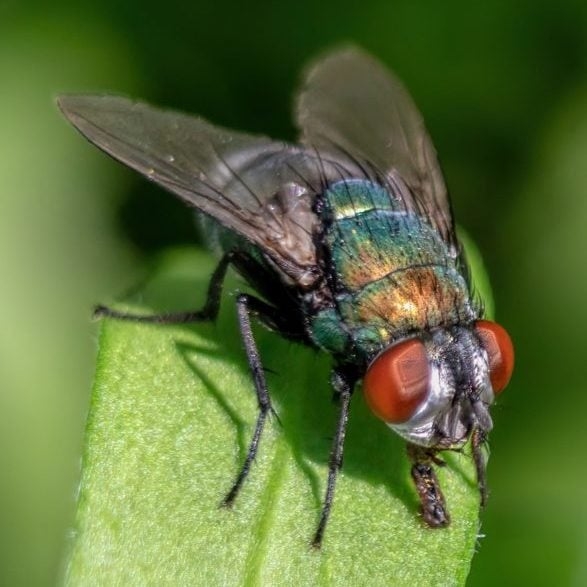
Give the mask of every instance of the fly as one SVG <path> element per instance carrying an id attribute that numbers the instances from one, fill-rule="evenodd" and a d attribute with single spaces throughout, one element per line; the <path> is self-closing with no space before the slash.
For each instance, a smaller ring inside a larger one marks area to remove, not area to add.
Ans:
<path id="1" fill-rule="evenodd" d="M 330 453 L 326 492 L 312 545 L 320 547 L 333 501 L 337 475 L 341 466 L 350 401 L 355 386 L 362 380 L 364 396 L 375 415 L 406 440 L 423 521 L 430 527 L 445 527 L 451 520 L 433 467 L 444 464 L 438 453 L 461 448 L 470 439 L 482 505 L 486 500 L 486 466 L 482 448 L 493 425 L 488 408 L 508 383 L 513 369 L 513 345 L 504 328 L 483 318 L 483 308 L 472 290 L 465 255 L 456 236 L 450 203 L 436 154 L 418 110 L 400 81 L 377 61 L 356 48 L 333 51 L 310 68 L 297 99 L 295 116 L 301 134 L 298 146 L 222 128 L 198 118 L 114 96 L 64 95 L 57 101 L 65 117 L 94 145 L 182 199 L 200 213 L 205 230 L 220 244 L 223 254 L 211 278 L 204 307 L 196 311 L 150 316 L 123 313 L 101 306 L 96 314 L 120 319 L 162 323 L 214 321 L 218 314 L 223 280 L 230 265 L 253 286 L 258 295 L 240 293 L 236 298 L 239 327 L 254 382 L 259 410 L 246 458 L 223 503 L 231 506 L 251 469 L 272 403 L 251 325 L 253 317 L 288 339 L 328 352 L 332 358 L 331 382 L 339 404 L 339 417 Z"/>

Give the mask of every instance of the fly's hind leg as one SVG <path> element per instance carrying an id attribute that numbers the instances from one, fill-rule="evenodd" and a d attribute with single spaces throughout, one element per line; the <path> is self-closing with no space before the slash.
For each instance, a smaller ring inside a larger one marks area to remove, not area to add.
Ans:
<path id="1" fill-rule="evenodd" d="M 153 315 L 144 315 L 122 312 L 100 305 L 94 309 L 94 318 L 106 317 L 129 321 L 145 323 L 168 324 L 183 324 L 193 322 L 214 321 L 218 315 L 223 283 L 228 267 L 234 258 L 234 254 L 229 252 L 222 257 L 211 277 L 208 287 L 206 301 L 203 307 L 199 310 L 168 313 Z"/>
<path id="2" fill-rule="evenodd" d="M 258 451 L 258 447 L 268 413 L 273 412 L 268 392 L 263 368 L 251 328 L 251 315 L 254 315 L 270 328 L 283 333 L 285 337 L 296 338 L 288 332 L 287 322 L 275 308 L 252 296 L 241 293 L 237 298 L 238 321 L 255 387 L 259 409 L 253 437 L 250 443 L 244 463 L 233 485 L 222 502 L 224 506 L 231 506 L 247 476 Z M 152 315 L 140 315 L 122 312 L 103 306 L 95 307 L 94 317 L 106 317 L 143 323 L 174 324 L 208 321 L 214 321 L 218 315 L 223 282 L 229 265 L 240 258 L 237 253 L 228 252 L 221 259 L 211 277 L 208 288 L 206 302 L 201 310 Z"/>
<path id="3" fill-rule="evenodd" d="M 269 327 L 279 331 L 281 321 L 276 309 L 255 297 L 248 294 L 239 294 L 236 300 L 239 326 L 255 388 L 258 405 L 258 413 L 252 438 L 250 442 L 245 460 L 232 486 L 222 501 L 223 506 L 230 507 L 234 501 L 249 473 L 258 451 L 259 444 L 268 414 L 274 413 L 269 395 L 265 377 L 265 373 L 251 327 L 251 314 Z"/>

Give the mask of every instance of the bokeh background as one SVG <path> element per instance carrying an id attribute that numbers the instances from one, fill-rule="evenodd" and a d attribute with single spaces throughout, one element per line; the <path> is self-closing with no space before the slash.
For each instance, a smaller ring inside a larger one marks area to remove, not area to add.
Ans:
<path id="1" fill-rule="evenodd" d="M 345 40 L 359 43 L 395 69 L 405 81 L 424 114 L 442 160 L 459 223 L 473 236 L 482 251 L 494 286 L 498 319 L 509 328 L 517 347 L 517 371 L 496 412 L 489 474 L 492 492 L 469 585 L 587 585 L 587 359 L 587 245 L 587 2 L 575 0 L 474 3 L 463 0 L 440 2 L 401 0 L 258 2 L 103 0 L 99 3 L 0 0 L 0 585 L 51 585 L 56 581 L 73 516 L 79 463 L 96 347 L 96 331 L 89 319 L 91 304 L 118 296 L 148 273 L 149 262 L 160 249 L 198 239 L 184 206 L 91 149 L 58 115 L 52 99 L 61 91 L 115 91 L 197 113 L 221 124 L 293 140 L 295 133 L 290 117 L 291 97 L 304 62 L 321 51 Z"/>

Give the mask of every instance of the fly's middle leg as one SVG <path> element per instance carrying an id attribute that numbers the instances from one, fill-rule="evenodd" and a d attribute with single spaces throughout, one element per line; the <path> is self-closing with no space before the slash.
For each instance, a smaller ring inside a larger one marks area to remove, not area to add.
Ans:
<path id="1" fill-rule="evenodd" d="M 333 440 L 329 458 L 329 466 L 326 490 L 321 512 L 319 523 L 312 542 L 313 548 L 320 548 L 333 503 L 336 481 L 338 473 L 342 465 L 344 444 L 348 420 L 350 401 L 355 381 L 354 377 L 352 378 L 341 371 L 334 370 L 331 378 L 336 398 L 339 404 L 339 413 L 336 433 Z"/>

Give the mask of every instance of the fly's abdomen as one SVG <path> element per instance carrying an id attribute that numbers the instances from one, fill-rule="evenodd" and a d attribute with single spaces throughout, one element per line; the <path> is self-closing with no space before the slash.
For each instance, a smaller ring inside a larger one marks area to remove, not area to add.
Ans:
<path id="1" fill-rule="evenodd" d="M 317 315 L 313 331 L 314 339 L 321 346 L 335 352 L 347 349 L 349 344 L 368 355 L 411 332 L 472 320 L 475 316 L 470 297 L 469 287 L 447 245 L 430 225 L 416 213 L 402 210 L 402 201 L 384 188 L 368 180 L 348 180 L 334 183 L 324 194 L 325 230 L 323 239 L 334 291 L 335 306 Z"/>

